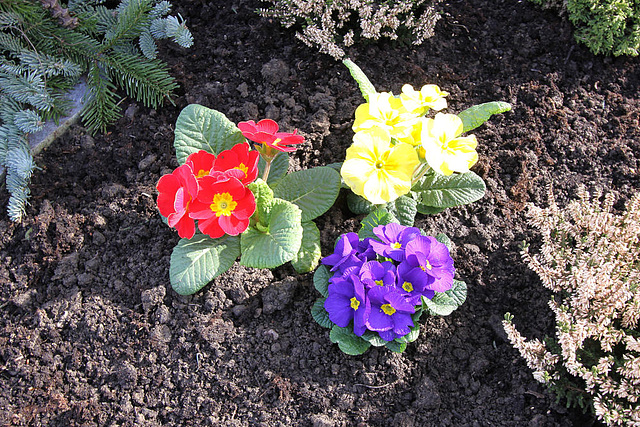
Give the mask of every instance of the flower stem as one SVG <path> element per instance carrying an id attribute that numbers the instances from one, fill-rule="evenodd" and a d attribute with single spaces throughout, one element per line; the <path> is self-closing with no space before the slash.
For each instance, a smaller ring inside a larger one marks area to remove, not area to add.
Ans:
<path id="1" fill-rule="evenodd" d="M 412 187 L 424 176 L 429 169 L 429 165 L 426 163 L 421 163 L 418 167 L 414 172 L 411 184 Z"/>
<path id="2" fill-rule="evenodd" d="M 263 172 L 262 180 L 267 183 L 267 179 L 270 171 L 270 167 L 273 159 L 271 158 L 269 159 L 265 159 L 265 168 Z"/>

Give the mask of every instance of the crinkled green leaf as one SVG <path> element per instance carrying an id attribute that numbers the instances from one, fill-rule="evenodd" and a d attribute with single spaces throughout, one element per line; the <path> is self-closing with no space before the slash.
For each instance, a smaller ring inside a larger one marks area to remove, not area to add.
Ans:
<path id="1" fill-rule="evenodd" d="M 394 215 L 389 212 L 383 207 L 378 207 L 363 219 L 361 223 L 361 228 L 358 234 L 360 240 L 364 239 L 368 237 L 377 238 L 373 232 L 373 228 L 379 225 L 385 225 L 393 222 L 397 223 L 398 222 Z"/>
<path id="2" fill-rule="evenodd" d="M 261 268 L 275 268 L 293 259 L 299 251 L 302 239 L 303 229 L 300 221 L 301 215 L 300 209 L 294 204 L 274 197 L 268 204 L 263 221 L 261 217 L 261 222 L 266 226 L 264 231 L 254 227 L 249 227 L 241 236 L 241 264 L 248 267 Z"/>
<path id="3" fill-rule="evenodd" d="M 170 263 L 170 280 L 172 287 L 178 294 L 189 295 L 198 291 L 216 277 L 228 270 L 240 254 L 240 238 L 236 236 L 226 236 L 215 240 L 205 235 L 197 234 L 191 239 L 181 239 L 172 252 Z"/>
<path id="4" fill-rule="evenodd" d="M 478 200 L 484 196 L 486 188 L 484 181 L 477 175 L 473 171 L 460 174 L 454 174 L 447 176 L 436 173 L 426 175 L 422 178 L 414 185 L 413 189 L 418 195 L 418 203 L 421 205 L 438 208 L 447 208 L 471 203 Z"/>
<path id="5" fill-rule="evenodd" d="M 178 162 L 183 165 L 189 155 L 200 150 L 204 150 L 217 155 L 222 151 L 230 148 L 239 143 L 246 143 L 245 138 L 235 124 L 228 120 L 225 115 L 215 110 L 196 104 L 190 104 L 182 110 L 176 122 L 174 145 Z"/>
<path id="6" fill-rule="evenodd" d="M 328 297 L 328 292 L 329 280 L 332 276 L 332 274 L 329 270 L 325 265 L 320 265 L 316 270 L 313 277 L 313 281 L 315 289 L 321 294 L 325 297 Z"/>
<path id="7" fill-rule="evenodd" d="M 445 292 L 436 292 L 435 296 L 432 299 L 422 298 L 423 305 L 423 309 L 432 315 L 436 315 L 445 316 L 450 314 L 461 305 L 463 304 L 467 296 L 467 287 L 466 283 L 462 281 L 454 280 L 452 288 Z"/>
<path id="8" fill-rule="evenodd" d="M 414 326 L 410 328 L 410 332 L 402 337 L 396 339 L 397 342 L 406 343 L 410 343 L 414 341 L 418 338 L 420 330 L 420 326 L 419 324 L 415 324 Z"/>
<path id="9" fill-rule="evenodd" d="M 417 212 L 418 212 L 424 215 L 432 215 L 437 214 L 447 209 L 448 208 L 435 208 L 437 207 L 426 206 L 421 204 L 417 204 Z"/>
<path id="10" fill-rule="evenodd" d="M 327 312 L 324 307 L 324 303 L 327 298 L 323 297 L 317 299 L 313 305 L 311 309 L 311 313 L 314 320 L 322 327 L 331 329 L 334 325 L 331 321 Z"/>
<path id="11" fill-rule="evenodd" d="M 334 169 L 327 167 L 318 167 L 299 171 L 287 175 L 277 182 L 274 189 L 274 196 L 286 200 L 295 204 L 302 210 L 302 222 L 307 222 L 325 213 L 334 203 L 338 195 L 340 188 L 340 176 Z"/>
<path id="12" fill-rule="evenodd" d="M 268 225 L 266 218 L 268 209 L 271 201 L 274 197 L 272 189 L 261 179 L 259 178 L 247 186 L 254 196 L 256 203 L 256 214 L 253 216 L 259 221 L 261 225 L 266 226 Z"/>
<path id="13" fill-rule="evenodd" d="M 392 341 L 390 341 L 386 342 L 385 346 L 390 350 L 397 353 L 401 353 L 405 351 L 407 346 L 407 342 L 400 342 L 396 340 Z"/>
<path id="14" fill-rule="evenodd" d="M 352 212 L 357 215 L 370 213 L 374 208 L 375 210 L 376 205 L 370 202 L 363 197 L 356 194 L 351 191 L 349 191 L 346 198 L 348 208 Z"/>
<path id="15" fill-rule="evenodd" d="M 417 212 L 417 201 L 411 197 L 404 195 L 398 198 L 394 201 L 387 204 L 387 208 L 398 220 L 401 225 L 408 226 L 414 226 L 415 217 Z"/>
<path id="16" fill-rule="evenodd" d="M 351 328 L 342 328 L 335 325 L 331 328 L 330 337 L 331 342 L 337 343 L 341 351 L 349 355 L 359 355 L 364 353 L 371 345 L 371 344 L 360 337 L 356 336 Z"/>
<path id="17" fill-rule="evenodd" d="M 369 102 L 369 96 L 376 93 L 375 88 L 363 71 L 353 62 L 349 59 L 344 59 L 343 62 L 345 66 L 349 69 L 350 73 L 354 79 L 357 83 L 365 100 Z"/>
<path id="18" fill-rule="evenodd" d="M 379 347 L 383 346 L 388 342 L 384 340 L 383 340 L 377 332 L 373 332 L 373 331 L 368 330 L 362 335 L 362 339 L 366 340 L 367 341 L 372 345 L 375 347 Z"/>
<path id="19" fill-rule="evenodd" d="M 311 221 L 302 222 L 303 234 L 301 246 L 296 256 L 290 261 L 295 270 L 300 274 L 309 272 L 316 268 L 321 257 L 320 232 L 315 223 Z"/>
<path id="20" fill-rule="evenodd" d="M 267 179 L 267 183 L 270 185 L 274 185 L 276 182 L 284 177 L 288 171 L 289 167 L 290 160 L 289 155 L 285 152 L 279 152 L 272 161 Z M 266 168 L 266 163 L 262 157 L 260 157 L 258 165 L 258 176 L 262 178 L 264 171 L 265 166 Z"/>
<path id="21" fill-rule="evenodd" d="M 473 106 L 465 110 L 458 114 L 463 123 L 463 132 L 467 132 L 478 127 L 490 119 L 492 115 L 510 111 L 512 107 L 508 102 L 494 101 Z"/>

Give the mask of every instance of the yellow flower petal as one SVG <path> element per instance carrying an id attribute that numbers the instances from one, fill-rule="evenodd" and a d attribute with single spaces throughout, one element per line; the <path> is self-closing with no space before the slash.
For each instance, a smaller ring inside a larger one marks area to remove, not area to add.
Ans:
<path id="1" fill-rule="evenodd" d="M 475 135 L 459 137 L 464 128 L 462 121 L 457 115 L 438 113 L 434 119 L 424 119 L 421 137 L 422 147 L 425 151 L 425 157 L 429 166 L 441 174 L 450 175 L 454 172 L 465 173 L 477 162 L 478 156 L 476 151 L 477 141 Z"/>
<path id="2" fill-rule="evenodd" d="M 419 163 L 416 151 L 412 146 L 402 143 L 395 145 L 391 145 L 391 137 L 386 131 L 377 127 L 359 131 L 354 137 L 354 143 L 347 150 L 347 157 L 341 169 L 341 174 L 346 184 L 351 188 L 354 193 L 364 197 L 374 204 L 381 204 L 394 200 L 400 196 L 409 192 L 413 173 Z"/>

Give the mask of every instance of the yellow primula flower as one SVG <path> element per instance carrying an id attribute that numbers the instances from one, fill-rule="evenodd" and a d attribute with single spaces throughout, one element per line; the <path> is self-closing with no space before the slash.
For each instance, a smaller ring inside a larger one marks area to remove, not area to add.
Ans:
<path id="1" fill-rule="evenodd" d="M 362 130 L 378 127 L 388 132 L 391 137 L 399 140 L 407 137 L 410 133 L 414 123 L 418 120 L 418 116 L 407 111 L 400 99 L 387 92 L 369 94 L 369 102 L 362 104 L 356 109 L 353 129 L 356 133 Z"/>
<path id="2" fill-rule="evenodd" d="M 427 118 L 423 119 L 421 139 L 422 145 L 425 151 L 425 157 L 428 164 L 436 171 L 444 175 L 450 175 L 454 172 L 468 172 L 470 167 L 478 161 L 478 155 L 476 151 L 477 141 L 475 135 L 460 137 L 463 132 L 463 122 L 457 115 L 451 114 L 437 113 L 434 119 Z"/>
<path id="3" fill-rule="evenodd" d="M 363 197 L 374 204 L 383 204 L 394 200 L 410 191 L 412 176 L 419 162 L 415 149 L 410 144 L 401 143 L 391 146 L 391 138 L 388 132 L 378 127 L 358 131 L 353 139 L 353 144 L 347 149 L 346 158 L 341 169 L 341 176 L 354 193 Z"/>
<path id="4" fill-rule="evenodd" d="M 406 83 L 402 88 L 402 93 L 400 96 L 400 100 L 407 111 L 421 117 L 430 109 L 437 111 L 439 111 L 447 107 L 447 102 L 445 98 L 448 94 L 448 92 L 443 91 L 436 85 L 431 84 L 423 86 L 420 91 L 414 90 L 412 86 Z"/>

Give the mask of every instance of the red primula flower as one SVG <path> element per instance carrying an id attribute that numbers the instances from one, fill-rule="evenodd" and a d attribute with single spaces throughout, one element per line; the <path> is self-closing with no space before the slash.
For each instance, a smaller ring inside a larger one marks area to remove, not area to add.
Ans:
<path id="1" fill-rule="evenodd" d="M 202 233 L 206 234 L 213 238 L 218 238 L 226 234 L 235 236 L 246 230 L 249 224 L 249 219 L 256 210 L 256 203 L 253 193 L 243 185 L 241 181 L 234 177 L 216 173 L 204 177 L 199 181 L 200 187 L 197 199 L 193 201 L 190 211 L 190 218 L 198 220 L 198 227 Z"/>
<path id="2" fill-rule="evenodd" d="M 237 170 L 242 172 L 242 175 L 236 176 L 245 186 L 257 179 L 258 171 L 259 152 L 253 150 L 249 152 L 249 145 L 245 143 L 236 144 L 236 145 L 229 150 L 222 151 L 218 156 L 213 167 L 213 171 L 217 171 L 224 172 Z"/>
<path id="3" fill-rule="evenodd" d="M 156 187 L 159 193 L 157 200 L 157 205 L 161 214 L 168 219 L 168 226 L 176 228 L 180 237 L 190 239 L 195 234 L 195 222 L 189 215 L 190 207 L 198 193 L 198 182 L 190 166 L 185 164 L 179 167 L 170 174 L 165 175 L 160 178 Z"/>
<path id="4" fill-rule="evenodd" d="M 191 154 L 187 157 L 185 164 L 189 165 L 192 169 L 193 173 L 198 179 L 204 176 L 209 175 L 216 159 L 215 155 L 208 152 L 204 150 L 199 151 Z"/>
<path id="5" fill-rule="evenodd" d="M 287 152 L 293 152 L 297 148 L 290 145 L 300 144 L 304 142 L 304 137 L 297 134 L 297 130 L 291 133 L 278 132 L 279 127 L 275 121 L 268 119 L 262 119 L 257 124 L 253 121 L 243 122 L 238 123 L 238 127 L 246 138 L 257 143 L 261 143 L 280 151 Z"/>

